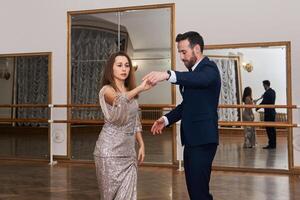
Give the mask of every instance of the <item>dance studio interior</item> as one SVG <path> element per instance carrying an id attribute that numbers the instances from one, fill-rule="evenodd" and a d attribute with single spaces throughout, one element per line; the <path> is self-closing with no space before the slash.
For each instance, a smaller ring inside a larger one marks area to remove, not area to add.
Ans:
<path id="1" fill-rule="evenodd" d="M 62 199 L 77 200 L 100 199 L 93 154 L 95 145 L 105 121 L 99 102 L 100 83 L 103 69 L 110 54 L 117 51 L 125 51 L 130 57 L 137 85 L 141 83 L 144 76 L 152 71 L 187 71 L 179 56 L 175 39 L 177 34 L 195 30 L 204 38 L 204 48 L 203 55 L 216 63 L 220 72 L 221 86 L 218 110 L 218 121 L 219 143 L 213 162 L 210 183 L 210 192 L 216 200 L 230 199 L 235 200 L 293 200 L 300 199 L 300 54 L 299 1 L 291 0 L 240 1 L 236 0 L 219 1 L 145 0 L 136 1 L 132 0 L 45 0 L 41 1 L 33 0 L 22 1 L 12 0 L 1 0 L 0 5 L 0 193 L 0 199 L 18 200 L 37 199 L 55 200 Z M 138 165 L 137 174 L 137 200 L 189 200 L 184 171 L 183 149 L 180 138 L 180 121 L 164 129 L 162 134 L 154 135 L 150 131 L 154 122 L 181 103 L 182 97 L 177 85 L 165 81 L 159 83 L 150 90 L 140 94 L 137 100 L 139 107 L 138 113 L 142 124 L 142 134 L 145 145 L 145 158 L 143 163 Z M 258 103 L 248 107 L 243 103 L 243 92 L 246 87 L 251 87 L 253 100 L 261 98 L 265 91 L 262 82 L 269 79 L 271 88 L 276 92 L 276 100 L 274 105 L 268 105 L 276 110 L 275 122 L 264 121 L 264 106 Z M 256 137 L 255 145 L 245 149 L 245 126 L 254 128 Z M 263 148 L 268 144 L 267 127 L 275 127 L 277 143 L 276 148 Z M 246 108 L 253 110 L 254 120 L 250 122 L 243 119 L 243 113 Z"/>

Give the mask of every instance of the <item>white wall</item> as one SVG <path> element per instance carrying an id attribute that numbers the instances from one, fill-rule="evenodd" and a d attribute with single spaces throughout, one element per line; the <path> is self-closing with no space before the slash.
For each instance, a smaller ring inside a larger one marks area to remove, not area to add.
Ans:
<path id="1" fill-rule="evenodd" d="M 189 1 L 175 0 L 171 1 L 159 0 L 142 0 L 138 1 L 132 0 L 117 0 L 113 1 L 101 0 L 69 0 L 65 1 L 57 0 L 29 0 L 25 1 L 9 0 L 1 0 L 0 13 L 1 34 L 0 41 L 0 53 L 49 51 L 53 52 L 52 72 L 53 92 L 53 103 L 66 103 L 67 39 L 67 17 L 66 12 L 69 10 L 82 10 L 141 5 L 174 2 L 176 3 L 176 34 L 190 30 L 194 30 L 200 32 L 204 37 L 207 44 L 220 44 L 233 43 L 256 42 L 279 41 L 288 40 L 292 42 L 292 72 L 293 94 L 293 103 L 300 105 L 300 95 L 299 91 L 300 73 L 300 51 L 300 29 L 299 22 L 300 16 L 299 9 L 300 3 L 296 0 L 288 0 L 284 1 L 276 0 L 267 0 L 263 1 L 255 0 L 242 1 L 236 0 L 219 1 L 215 0 L 205 1 L 197 0 Z M 295 165 L 300 166 L 300 149 L 294 152 Z M 55 150 L 58 154 L 65 154 L 65 148 L 61 146 Z M 295 112 L 294 117 L 294 122 L 299 124 L 299 112 Z M 184 68 L 177 55 L 177 64 L 179 70 Z M 300 129 L 294 129 L 294 134 L 297 139 L 300 134 Z M 300 141 L 298 140 L 296 145 L 300 147 Z"/>

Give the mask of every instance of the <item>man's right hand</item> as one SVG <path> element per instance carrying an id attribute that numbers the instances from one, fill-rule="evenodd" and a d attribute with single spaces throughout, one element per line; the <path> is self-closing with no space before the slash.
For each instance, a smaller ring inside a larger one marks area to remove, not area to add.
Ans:
<path id="1" fill-rule="evenodd" d="M 162 116 L 161 118 L 160 118 L 154 122 L 153 127 L 152 125 L 151 131 L 153 135 L 160 134 L 161 134 L 163 129 L 164 129 L 165 125 L 165 122 Z"/>

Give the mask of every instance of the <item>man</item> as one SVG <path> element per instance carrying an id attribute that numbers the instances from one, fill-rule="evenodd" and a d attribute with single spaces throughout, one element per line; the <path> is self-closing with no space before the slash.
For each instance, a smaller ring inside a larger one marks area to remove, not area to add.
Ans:
<path id="1" fill-rule="evenodd" d="M 265 90 L 265 92 L 262 96 L 262 97 L 257 100 L 255 100 L 255 104 L 258 100 L 263 99 L 261 103 L 259 103 L 263 105 L 265 104 L 269 104 L 273 105 L 275 104 L 276 94 L 274 90 L 270 87 L 270 81 L 268 80 L 264 80 L 263 82 L 263 86 Z M 275 127 L 266 127 L 266 130 L 268 138 L 268 145 L 262 148 L 265 149 L 275 149 L 276 147 L 276 131 Z M 275 108 L 264 108 L 264 121 L 268 121 L 275 122 L 276 114 Z M 257 108 L 256 111 L 260 109 L 258 108 Z"/>
<path id="2" fill-rule="evenodd" d="M 209 200 L 214 199 L 209 192 L 209 185 L 211 173 L 211 167 L 217 148 L 219 138 L 218 133 L 218 117 L 217 110 L 221 83 L 219 71 L 215 63 L 202 55 L 204 46 L 203 38 L 196 32 L 185 32 L 187 33 L 177 35 L 176 39 L 178 51 L 181 59 L 189 72 L 168 71 L 166 72 L 152 72 L 143 78 L 149 80 L 153 85 L 161 81 L 167 80 L 172 83 L 178 85 L 183 99 L 181 103 L 175 109 L 158 119 L 153 125 L 151 129 L 153 134 L 160 134 L 165 126 L 169 126 L 177 121 L 181 120 L 181 141 L 184 146 L 184 163 L 187 188 L 191 200 Z"/>

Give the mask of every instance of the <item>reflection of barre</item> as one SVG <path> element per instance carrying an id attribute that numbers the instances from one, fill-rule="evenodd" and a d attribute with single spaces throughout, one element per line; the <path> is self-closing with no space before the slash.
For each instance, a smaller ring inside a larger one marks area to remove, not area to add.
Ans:
<path id="1" fill-rule="evenodd" d="M 176 145 L 177 153 L 177 157 L 179 164 L 177 172 L 178 171 L 184 171 L 184 169 L 182 165 L 183 157 L 183 148 L 181 144 L 180 137 L 180 131 L 177 130 L 180 130 L 181 121 L 177 121 L 179 122 L 176 122 L 177 131 L 176 136 Z"/>
<path id="2" fill-rule="evenodd" d="M 179 167 L 177 171 L 184 171 L 184 168 L 182 166 L 182 160 L 179 160 Z"/>
<path id="3" fill-rule="evenodd" d="M 54 105 L 53 104 L 49 104 L 48 106 L 50 109 L 50 120 L 48 120 L 48 123 L 53 123 L 53 111 Z"/>
<path id="4" fill-rule="evenodd" d="M 54 106 L 53 104 L 49 104 L 48 106 L 50 109 L 50 120 L 49 118 L 48 122 L 50 125 L 50 131 L 51 135 L 50 140 L 50 150 L 49 155 L 50 153 L 50 158 L 49 165 L 51 165 L 52 166 L 57 164 L 57 161 L 54 161 L 53 158 L 53 139 L 51 130 L 53 130 L 52 128 L 54 127 L 52 126 L 54 122 L 53 117 L 53 112 Z"/>

